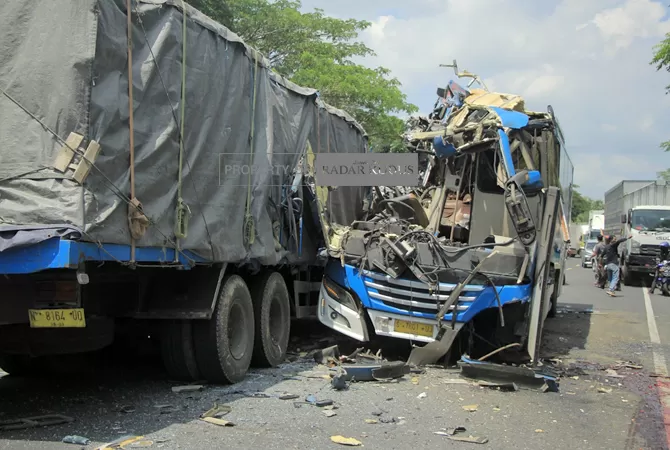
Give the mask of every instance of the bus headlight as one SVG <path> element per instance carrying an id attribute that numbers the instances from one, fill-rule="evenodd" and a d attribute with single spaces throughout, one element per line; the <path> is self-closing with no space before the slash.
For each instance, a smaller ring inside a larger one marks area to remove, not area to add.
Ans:
<path id="1" fill-rule="evenodd" d="M 356 303 L 351 295 L 343 288 L 326 276 L 324 276 L 323 281 L 323 285 L 329 296 L 330 296 L 339 303 L 348 308 L 354 311 L 358 310 Z"/>

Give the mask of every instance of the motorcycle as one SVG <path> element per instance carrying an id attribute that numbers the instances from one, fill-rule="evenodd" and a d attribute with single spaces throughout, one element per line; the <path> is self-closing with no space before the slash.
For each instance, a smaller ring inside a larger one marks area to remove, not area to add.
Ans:
<path id="1" fill-rule="evenodd" d="M 666 260 L 661 261 L 658 258 L 656 268 L 651 286 L 649 289 L 649 293 L 653 294 L 656 287 L 659 287 L 661 291 L 664 296 L 670 296 L 670 261 Z"/>

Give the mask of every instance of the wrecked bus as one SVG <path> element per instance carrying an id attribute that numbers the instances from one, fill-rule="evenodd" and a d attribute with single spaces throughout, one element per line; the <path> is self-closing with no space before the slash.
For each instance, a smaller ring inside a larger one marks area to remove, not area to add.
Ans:
<path id="1" fill-rule="evenodd" d="M 417 365 L 437 362 L 454 348 L 467 354 L 487 353 L 509 344 L 511 350 L 525 349 L 532 360 L 536 359 L 544 318 L 554 314 L 563 282 L 567 251 L 573 166 L 566 152 L 564 137 L 550 105 L 546 112 L 528 112 L 520 96 L 490 92 L 485 88 L 463 87 L 452 81 L 445 89 L 438 89 L 438 103 L 428 118 L 411 118 L 405 138 L 410 151 L 419 152 L 424 165 L 420 186 L 387 196 L 376 187 L 367 219 L 343 228 L 331 239 L 330 256 L 320 290 L 318 317 L 323 324 L 358 341 L 368 341 L 378 335 L 416 342 L 408 363 Z"/>

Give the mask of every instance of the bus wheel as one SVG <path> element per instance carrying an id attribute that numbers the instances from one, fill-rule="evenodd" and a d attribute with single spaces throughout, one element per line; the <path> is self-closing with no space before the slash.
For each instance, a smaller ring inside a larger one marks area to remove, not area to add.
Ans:
<path id="1" fill-rule="evenodd" d="M 254 352 L 252 361 L 256 366 L 275 367 L 282 363 L 286 355 L 290 332 L 290 304 L 288 291 L 282 276 L 276 272 L 267 272 L 256 279 L 252 282 L 251 295 L 254 306 L 256 327 Z"/>
<path id="2" fill-rule="evenodd" d="M 195 353 L 197 364 L 201 375 L 211 382 L 215 383 L 232 384 L 243 380 L 250 365 L 253 351 L 254 339 L 254 311 L 250 293 L 244 280 L 239 275 L 232 275 L 223 280 L 216 306 L 211 319 L 207 320 L 197 320 L 193 322 Z"/>
<path id="3" fill-rule="evenodd" d="M 167 321 L 162 324 L 161 349 L 162 357 L 165 368 L 171 378 L 182 381 L 197 381 L 200 377 L 195 357 L 195 354 L 193 345 L 192 322 L 188 320 L 178 320 L 176 321 Z"/>

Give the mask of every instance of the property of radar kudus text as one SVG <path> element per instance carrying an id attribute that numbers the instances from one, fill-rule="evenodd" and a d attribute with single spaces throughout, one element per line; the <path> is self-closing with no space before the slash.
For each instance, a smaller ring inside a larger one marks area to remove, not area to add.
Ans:
<path id="1" fill-rule="evenodd" d="M 337 186 L 415 186 L 419 185 L 418 154 L 319 154 L 316 158 L 316 177 L 317 185 L 324 186 L 330 185 Z"/>

